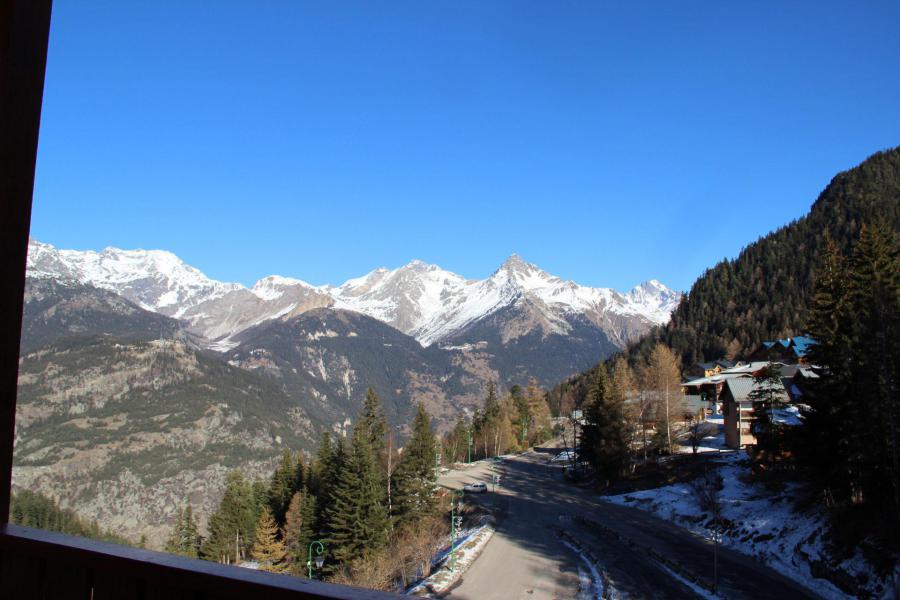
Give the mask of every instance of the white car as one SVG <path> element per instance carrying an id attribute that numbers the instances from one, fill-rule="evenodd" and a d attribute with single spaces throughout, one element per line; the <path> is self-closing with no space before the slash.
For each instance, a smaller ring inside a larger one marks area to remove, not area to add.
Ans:
<path id="1" fill-rule="evenodd" d="M 464 492 L 473 493 L 483 493 L 487 491 L 487 485 L 482 482 L 475 482 L 473 483 L 465 484 L 463 488 Z"/>

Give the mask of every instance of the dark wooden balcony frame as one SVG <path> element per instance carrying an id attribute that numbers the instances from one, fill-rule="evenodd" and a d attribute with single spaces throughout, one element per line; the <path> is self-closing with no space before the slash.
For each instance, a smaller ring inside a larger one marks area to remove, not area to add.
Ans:
<path id="1" fill-rule="evenodd" d="M 204 600 L 212 598 L 280 598 L 370 600 L 393 598 L 397 595 L 250 570 L 8 524 L 15 429 L 15 410 L 28 240 L 52 0 L 0 0 L 0 598 L 32 599 L 63 598 L 132 598 L 147 600 L 152 598 Z"/>

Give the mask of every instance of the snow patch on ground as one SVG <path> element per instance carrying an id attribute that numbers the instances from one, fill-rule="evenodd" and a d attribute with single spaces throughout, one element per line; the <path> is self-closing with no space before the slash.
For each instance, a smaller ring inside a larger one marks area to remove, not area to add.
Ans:
<path id="1" fill-rule="evenodd" d="M 432 563 L 434 570 L 432 574 L 407 589 L 406 594 L 421 597 L 436 597 L 450 589 L 453 585 L 472 564 L 492 537 L 495 531 L 494 523 L 489 517 L 485 517 L 480 525 L 474 528 L 461 530 L 454 545 L 455 551 L 455 558 L 454 571 L 450 572 L 451 560 L 451 549 L 449 545 L 440 552 L 433 558 Z"/>
<path id="2" fill-rule="evenodd" d="M 693 591 L 699 596 L 708 600 L 720 600 L 721 597 L 690 581 L 665 565 L 661 563 L 657 562 L 660 568 L 666 572 L 672 577 L 691 589 Z"/>
<path id="3" fill-rule="evenodd" d="M 586 573 L 581 566 L 578 566 L 579 578 L 581 582 L 581 588 L 576 600 L 587 600 L 592 599 L 601 600 L 605 597 L 612 597 L 610 596 L 604 596 L 604 589 L 603 580 L 596 566 L 586 555 L 573 545 L 565 540 L 561 540 L 563 544 L 575 553 L 587 567 Z"/>
<path id="4" fill-rule="evenodd" d="M 845 598 L 846 594 L 830 582 L 812 575 L 809 561 L 827 561 L 827 552 L 822 538 L 826 531 L 826 516 L 819 511 L 797 512 L 792 506 L 800 487 L 794 483 L 777 492 L 769 491 L 761 484 L 750 479 L 749 461 L 743 453 L 723 454 L 716 464 L 724 486 L 720 493 L 723 521 L 734 524 L 719 538 L 723 545 L 757 558 L 781 573 L 827 598 Z M 605 501 L 645 510 L 709 539 L 713 539 L 711 515 L 700 510 L 694 491 L 686 482 L 653 489 L 599 498 Z M 871 567 L 859 556 L 854 560 L 845 561 L 839 566 L 853 577 L 861 576 L 869 578 L 874 588 L 876 580 Z"/>

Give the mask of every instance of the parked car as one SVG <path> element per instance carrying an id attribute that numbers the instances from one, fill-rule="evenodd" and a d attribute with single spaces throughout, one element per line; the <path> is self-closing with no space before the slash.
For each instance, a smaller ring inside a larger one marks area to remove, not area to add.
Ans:
<path id="1" fill-rule="evenodd" d="M 472 482 L 474 483 L 465 484 L 463 490 L 468 493 L 483 493 L 487 491 L 487 485 L 482 482 Z"/>

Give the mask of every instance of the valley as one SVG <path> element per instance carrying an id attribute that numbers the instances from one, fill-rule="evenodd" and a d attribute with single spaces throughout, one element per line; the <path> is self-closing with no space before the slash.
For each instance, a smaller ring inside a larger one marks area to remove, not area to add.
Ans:
<path id="1" fill-rule="evenodd" d="M 151 547 L 160 547 L 180 502 L 188 498 L 204 526 L 230 469 L 241 468 L 249 477 L 266 476 L 283 448 L 311 452 L 323 431 L 347 436 L 369 386 L 378 391 L 387 418 L 402 444 L 417 402 L 430 412 L 438 432 L 448 431 L 459 418 L 470 418 L 481 407 L 488 384 L 549 386 L 588 367 L 665 320 L 681 296 L 654 280 L 624 294 L 561 281 L 514 255 L 486 280 L 470 280 L 416 260 L 395 270 L 379 269 L 338 286 L 312 286 L 297 279 L 270 275 L 249 288 L 212 280 L 168 252 L 111 249 L 95 252 L 64 251 L 34 240 L 30 242 L 19 388 L 14 486 L 55 497 L 61 505 L 134 538 L 146 537 Z"/>

